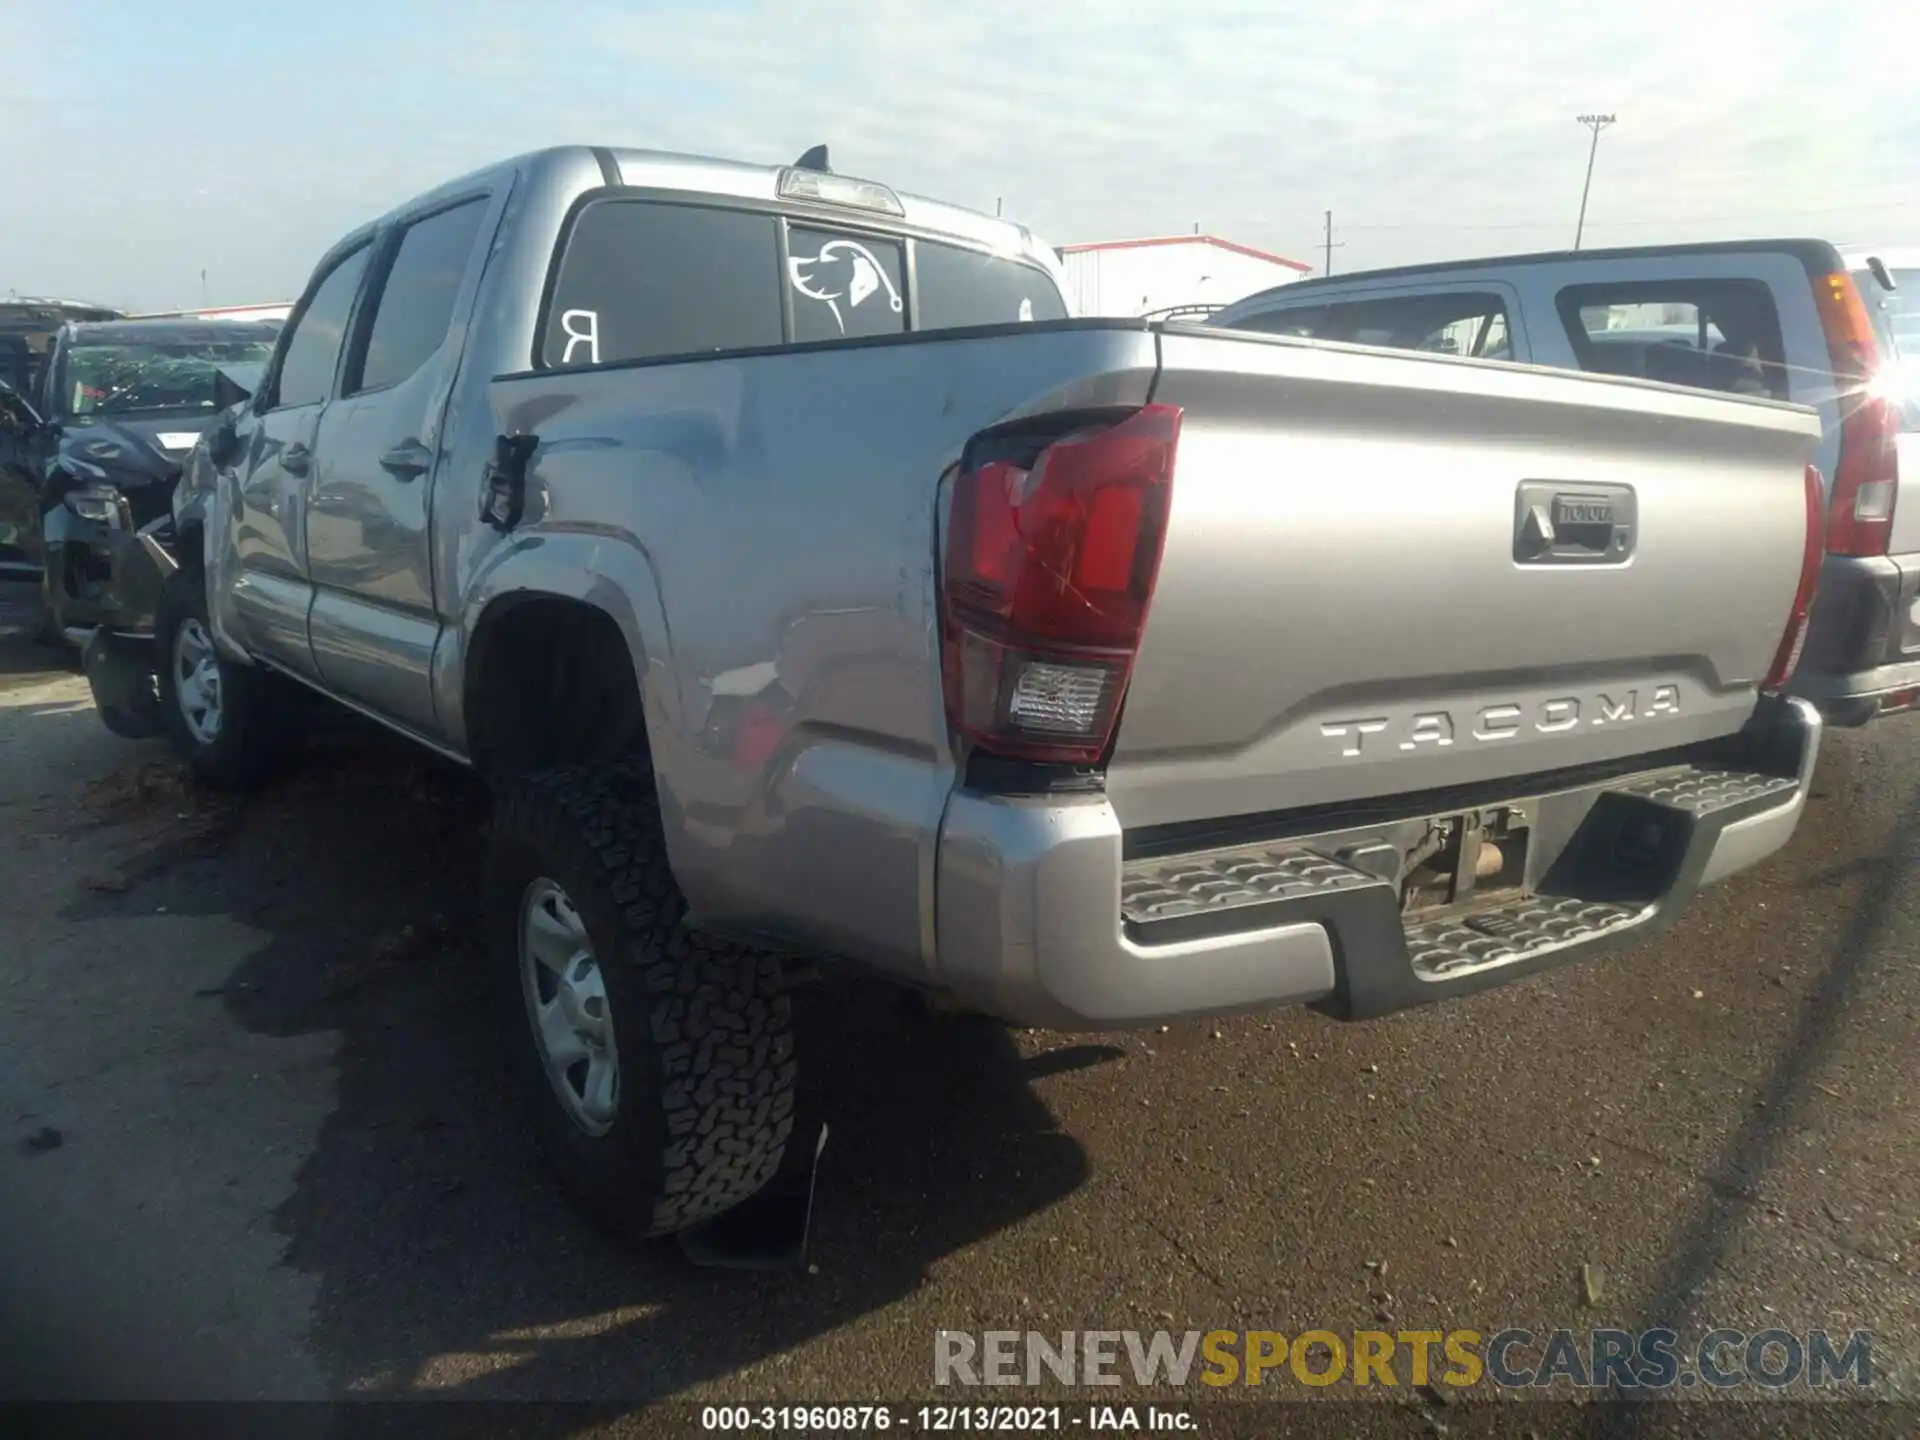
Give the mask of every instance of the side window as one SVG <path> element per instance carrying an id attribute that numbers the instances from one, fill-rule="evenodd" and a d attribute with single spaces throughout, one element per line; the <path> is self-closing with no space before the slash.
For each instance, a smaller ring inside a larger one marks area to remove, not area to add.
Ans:
<path id="1" fill-rule="evenodd" d="M 31 399 L 42 417 L 54 414 L 54 408 L 50 402 L 56 392 L 53 378 L 57 348 L 55 342 L 48 341 L 45 351 L 37 360 L 29 353 L 27 362 L 30 376 Z"/>
<path id="2" fill-rule="evenodd" d="M 1476 312 L 1445 321 L 1416 342 L 1412 348 L 1433 352 L 1480 358 L 1511 359 L 1505 311 L 1496 304 L 1491 308 L 1476 304 Z"/>
<path id="3" fill-rule="evenodd" d="M 351 308 L 369 255 L 364 245 L 336 264 L 313 294 L 311 302 L 287 336 L 272 399 L 277 409 L 323 402 L 331 394 L 338 357 Z"/>
<path id="4" fill-rule="evenodd" d="M 487 202 L 479 197 L 419 220 L 406 228 L 383 282 L 358 377 L 349 376 L 346 391 L 352 393 L 393 385 L 410 377 L 437 352 L 444 341 Z"/>
<path id="5" fill-rule="evenodd" d="M 43 418 L 57 415 L 59 407 L 56 403 L 60 392 L 59 374 L 65 368 L 61 361 L 65 349 L 57 334 L 29 338 L 29 345 L 37 337 L 41 342 L 39 353 L 30 360 L 33 366 L 31 385 L 33 402 Z"/>
<path id="6" fill-rule="evenodd" d="M 1556 309 L 1583 370 L 1740 394 L 1790 399 L 1781 328 L 1771 294 L 1764 281 L 1683 280 L 1568 287 L 1556 295 Z"/>
<path id="7" fill-rule="evenodd" d="M 793 340 L 797 343 L 898 334 L 906 330 L 902 245 L 898 242 L 831 232 L 795 225 L 789 231 L 788 283 L 793 295 L 794 318 Z"/>
<path id="8" fill-rule="evenodd" d="M 1326 308 L 1322 306 L 1299 306 L 1270 310 L 1246 317 L 1237 322 L 1232 328 L 1299 338 L 1313 338 L 1325 324 Z"/>
<path id="9" fill-rule="evenodd" d="M 1476 334 L 1476 349 L 1470 352 L 1484 358 L 1504 360 L 1513 360 L 1513 352 L 1506 316 L 1504 312 L 1486 318 L 1485 327 Z"/>
<path id="10" fill-rule="evenodd" d="M 1242 328 L 1362 345 L 1473 357 L 1511 359 L 1509 320 L 1501 296 L 1488 292 L 1448 292 L 1437 294 L 1409 294 L 1276 311 L 1242 322 Z"/>
<path id="11" fill-rule="evenodd" d="M 1319 338 L 1390 348 L 1479 357 L 1487 355 L 1497 336 L 1502 345 L 1508 332 L 1508 318 L 1500 296 L 1484 292 L 1449 292 L 1437 294 L 1410 294 L 1329 306 Z"/>
<path id="12" fill-rule="evenodd" d="M 783 332 L 776 222 L 773 216 L 738 210 L 623 199 L 590 201 L 576 217 L 559 260 L 541 340 L 539 363 L 549 366 L 603 363 L 781 344 Z"/>

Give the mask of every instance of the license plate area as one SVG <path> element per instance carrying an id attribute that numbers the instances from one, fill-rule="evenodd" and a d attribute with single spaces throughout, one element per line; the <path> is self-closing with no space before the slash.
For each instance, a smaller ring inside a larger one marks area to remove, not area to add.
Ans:
<path id="1" fill-rule="evenodd" d="M 1505 805 L 1431 818 L 1423 835 L 1403 856 L 1400 908 L 1404 917 L 1423 921 L 1466 912 L 1519 897 L 1527 892 L 1528 850 L 1534 818 L 1527 806 Z"/>

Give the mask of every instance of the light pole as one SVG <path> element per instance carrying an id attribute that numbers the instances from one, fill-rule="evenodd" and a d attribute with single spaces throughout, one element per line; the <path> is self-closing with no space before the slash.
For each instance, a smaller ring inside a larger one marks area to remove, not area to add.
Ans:
<path id="1" fill-rule="evenodd" d="M 1584 222 L 1597 148 L 1598 137 L 1601 130 L 1615 123 L 1617 117 L 1612 114 L 1588 114 L 1577 117 L 1578 122 L 1592 131 L 1592 139 L 1582 195 L 1574 245 L 1575 250 L 1579 250 L 1584 228 Z"/>

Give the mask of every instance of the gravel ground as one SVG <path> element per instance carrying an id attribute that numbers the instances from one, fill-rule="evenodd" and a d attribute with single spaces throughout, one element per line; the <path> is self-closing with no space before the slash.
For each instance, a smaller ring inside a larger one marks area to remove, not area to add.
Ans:
<path id="1" fill-rule="evenodd" d="M 93 718 L 82 681 L 20 635 L 27 595 L 0 586 L 0 1105 L 11 1128 L 0 1161 L 0 1394 L 230 1398 L 405 1394 L 468 1399 L 867 1401 L 929 1396 L 936 1329 L 1479 1329 L 1617 1326 L 1874 1329 L 1877 1389 L 1911 1397 L 1920 1382 L 1920 984 L 1914 971 L 1920 720 L 1829 738 L 1809 815 L 1788 852 L 1711 892 L 1657 942 L 1477 998 L 1354 1027 L 1288 1012 L 1127 1035 L 1063 1036 L 911 1012 L 881 989 L 825 987 L 801 999 L 806 1113 L 830 1124 L 808 1272 L 740 1273 L 695 1269 L 671 1246 L 621 1251 L 588 1232 L 552 1194 L 512 1123 L 477 974 L 469 904 L 486 807 L 467 777 L 382 736 L 344 728 L 288 783 L 240 805 L 194 794 L 158 745 L 115 741 Z M 1744 1433 L 1877 1433 L 1893 1409 L 1826 1418 L 1742 1409 Z M 1417 1434 L 1459 1425 L 1406 1402 L 1392 1409 Z M 1561 1426 L 1571 1407 L 1524 1407 Z"/>

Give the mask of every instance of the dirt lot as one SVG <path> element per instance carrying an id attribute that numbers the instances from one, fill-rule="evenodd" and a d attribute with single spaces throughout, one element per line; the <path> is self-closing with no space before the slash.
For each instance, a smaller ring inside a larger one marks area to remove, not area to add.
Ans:
<path id="1" fill-rule="evenodd" d="M 1068 1037 L 910 1014 L 880 989 L 811 990 L 801 1001 L 807 1112 L 831 1123 L 809 1273 L 739 1274 L 692 1268 L 671 1245 L 623 1252 L 583 1228 L 552 1194 L 512 1123 L 476 962 L 471 897 L 487 807 L 467 776 L 378 735 L 346 727 L 285 784 L 241 805 L 193 793 L 160 747 L 115 741 L 93 717 L 82 681 L 24 640 L 25 594 L 0 586 L 0 1184 L 0 1394 L 191 1397 L 387 1394 L 513 1398 L 873 1401 L 927 1395 L 935 1329 L 1634 1327 L 1874 1329 L 1878 1388 L 1912 1396 L 1920 1376 L 1920 978 L 1915 969 L 1920 721 L 1829 739 L 1813 809 L 1788 854 L 1715 890 L 1658 943 L 1480 998 L 1353 1028 L 1290 1012 L 1140 1034 Z"/>

